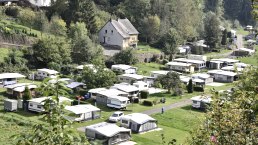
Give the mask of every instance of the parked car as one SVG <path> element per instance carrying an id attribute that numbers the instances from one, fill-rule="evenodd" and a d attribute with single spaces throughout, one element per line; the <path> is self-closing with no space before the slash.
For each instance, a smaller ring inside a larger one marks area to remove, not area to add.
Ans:
<path id="1" fill-rule="evenodd" d="M 110 123 L 111 122 L 115 122 L 120 121 L 121 116 L 124 116 L 124 113 L 120 111 L 118 111 L 114 112 L 109 118 Z"/>

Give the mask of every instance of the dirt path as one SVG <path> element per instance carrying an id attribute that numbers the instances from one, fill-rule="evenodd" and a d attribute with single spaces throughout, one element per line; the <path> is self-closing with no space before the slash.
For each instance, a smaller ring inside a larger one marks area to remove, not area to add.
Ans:
<path id="1" fill-rule="evenodd" d="M 164 105 L 165 112 L 166 110 L 170 110 L 172 109 L 186 106 L 191 104 L 193 102 L 189 99 L 188 99 L 175 103 L 165 106 Z M 149 110 L 147 110 L 140 113 L 143 113 L 149 115 L 155 114 L 157 113 L 161 113 L 161 111 L 162 107 L 160 108 L 156 108 Z"/>

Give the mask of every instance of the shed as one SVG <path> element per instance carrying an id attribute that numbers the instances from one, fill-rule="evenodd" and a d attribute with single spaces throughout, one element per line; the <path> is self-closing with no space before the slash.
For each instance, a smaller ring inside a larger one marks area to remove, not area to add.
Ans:
<path id="1" fill-rule="evenodd" d="M 0 76 L 0 85 L 4 85 L 3 86 L 15 84 L 17 83 L 17 79 L 21 78 L 25 78 L 25 76 L 18 73 L 1 73 Z"/>
<path id="2" fill-rule="evenodd" d="M 133 132 L 137 132 L 138 133 L 147 131 L 152 130 L 157 128 L 157 121 L 153 118 L 145 114 L 141 113 L 133 113 L 131 114 L 125 115 L 121 117 L 121 126 L 131 129 Z"/>
<path id="3" fill-rule="evenodd" d="M 82 121 L 91 120 L 95 119 L 100 118 L 100 111 L 102 111 L 98 108 L 92 105 L 88 104 L 86 105 L 80 105 L 70 106 L 66 106 L 65 109 L 66 110 L 70 112 L 72 112 L 72 114 L 70 114 L 67 116 L 65 117 L 69 120 L 74 121 Z"/>
<path id="4" fill-rule="evenodd" d="M 131 139 L 131 133 L 130 129 L 127 129 L 123 127 L 119 127 L 115 124 L 114 124 L 103 122 L 100 123 L 94 124 L 86 127 L 85 132 L 87 138 L 91 140 L 99 140 L 103 143 L 102 144 L 108 145 L 112 145 L 120 143 Z"/>
<path id="5" fill-rule="evenodd" d="M 4 110 L 9 111 L 17 111 L 18 107 L 18 101 L 16 100 L 9 99 L 5 99 L 4 102 Z"/>

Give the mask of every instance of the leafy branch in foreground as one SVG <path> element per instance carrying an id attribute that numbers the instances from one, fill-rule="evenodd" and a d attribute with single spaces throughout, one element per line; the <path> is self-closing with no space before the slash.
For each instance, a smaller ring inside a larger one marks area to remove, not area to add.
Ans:
<path id="1" fill-rule="evenodd" d="M 64 106 L 65 108 L 64 103 L 59 103 L 59 97 L 64 95 L 68 95 L 67 90 L 63 82 L 59 81 L 55 83 L 50 83 L 48 79 L 44 80 L 40 87 L 39 91 L 40 90 L 42 91 L 42 95 L 47 96 L 52 95 L 52 97 L 50 97 L 44 101 L 44 108 L 46 113 L 43 118 L 46 123 L 39 124 L 35 124 L 30 131 L 17 135 L 13 136 L 17 141 L 16 144 L 23 145 L 33 145 L 31 144 L 44 145 L 46 144 L 51 145 L 64 145 L 79 144 L 77 145 L 89 144 L 84 136 L 81 136 L 75 133 L 71 128 L 71 122 L 67 121 L 62 114 L 63 114 Z"/>

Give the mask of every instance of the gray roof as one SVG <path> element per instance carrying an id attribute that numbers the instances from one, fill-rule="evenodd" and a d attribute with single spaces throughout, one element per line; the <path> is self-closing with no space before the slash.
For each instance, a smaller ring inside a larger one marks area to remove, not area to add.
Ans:
<path id="1" fill-rule="evenodd" d="M 111 20 L 111 23 L 115 28 L 118 32 L 118 33 L 122 35 L 123 38 L 128 38 L 130 35 L 139 34 L 139 33 L 128 19 L 118 19 L 118 21 L 114 20 Z"/>

